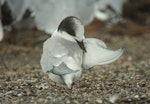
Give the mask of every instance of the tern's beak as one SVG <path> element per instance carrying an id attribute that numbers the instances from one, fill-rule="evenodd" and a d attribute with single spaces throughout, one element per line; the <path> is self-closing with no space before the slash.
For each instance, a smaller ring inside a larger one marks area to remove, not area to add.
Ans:
<path id="1" fill-rule="evenodd" d="M 85 46 L 84 45 L 83 40 L 81 41 L 76 40 L 76 41 L 81 49 L 84 51 L 82 52 L 86 52 Z"/>

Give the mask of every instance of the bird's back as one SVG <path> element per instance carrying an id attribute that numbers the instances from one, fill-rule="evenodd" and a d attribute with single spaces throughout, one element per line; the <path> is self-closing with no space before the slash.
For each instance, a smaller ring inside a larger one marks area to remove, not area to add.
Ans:
<path id="1" fill-rule="evenodd" d="M 53 66 L 57 66 L 61 64 L 63 61 L 64 60 L 68 57 L 72 57 L 78 65 L 81 65 L 82 63 L 82 51 L 78 45 L 76 43 L 72 42 L 71 42 L 60 37 L 52 37 L 50 38 L 44 42 L 43 49 L 43 51 L 41 61 L 41 65 L 44 72 L 48 72 L 46 71 L 53 69 Z"/>

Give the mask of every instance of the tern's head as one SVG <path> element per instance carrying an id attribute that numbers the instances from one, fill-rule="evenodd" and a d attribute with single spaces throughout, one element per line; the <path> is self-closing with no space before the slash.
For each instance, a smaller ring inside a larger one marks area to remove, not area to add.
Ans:
<path id="1" fill-rule="evenodd" d="M 58 28 L 58 32 L 61 32 L 62 35 L 64 35 L 64 38 L 70 40 L 74 39 L 75 40 L 82 41 L 84 38 L 84 27 L 78 18 L 73 16 L 70 16 L 68 17 L 64 19 L 63 19 Z"/>

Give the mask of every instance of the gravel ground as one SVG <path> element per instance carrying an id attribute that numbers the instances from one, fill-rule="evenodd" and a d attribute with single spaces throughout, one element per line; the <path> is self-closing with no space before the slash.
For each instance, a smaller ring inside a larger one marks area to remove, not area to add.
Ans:
<path id="1" fill-rule="evenodd" d="M 87 37 L 93 36 L 104 40 L 109 47 L 113 47 L 115 49 L 122 46 L 125 46 L 125 51 L 123 55 L 120 59 L 113 63 L 108 65 L 100 66 L 96 66 L 88 71 L 84 71 L 81 80 L 75 83 L 73 87 L 72 91 L 68 91 L 65 86 L 61 85 L 54 86 L 54 82 L 48 79 L 48 76 L 44 73 L 42 71 L 39 63 L 42 51 L 42 44 L 44 40 L 48 38 L 45 34 L 39 31 L 35 30 L 18 30 L 11 32 L 6 32 L 4 41 L 0 43 L 0 104 L 51 104 L 49 103 L 58 104 L 68 103 L 77 104 L 108 104 L 112 103 L 119 104 L 150 104 L 150 32 L 147 31 L 147 29 L 141 31 L 143 32 L 135 31 L 140 33 L 142 35 L 132 35 L 135 30 L 131 28 L 125 28 L 124 25 L 122 27 L 118 26 L 119 30 L 112 28 L 110 29 L 109 27 L 105 29 L 103 28 L 99 30 L 94 28 L 96 26 L 91 24 L 90 26 L 86 28 Z M 121 29 L 124 30 L 126 29 L 126 31 L 121 31 Z M 120 31 L 122 32 L 120 35 Z"/>

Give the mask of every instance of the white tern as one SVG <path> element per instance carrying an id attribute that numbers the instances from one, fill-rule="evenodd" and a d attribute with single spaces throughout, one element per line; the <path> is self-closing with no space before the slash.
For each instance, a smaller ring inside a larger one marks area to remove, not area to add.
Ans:
<path id="1" fill-rule="evenodd" d="M 98 39 L 92 38 L 85 38 L 84 33 L 84 27 L 81 22 L 78 18 L 73 16 L 69 16 L 62 20 L 62 21 L 58 27 L 58 29 L 54 31 L 51 37 L 45 41 L 43 47 L 43 51 L 40 63 L 41 63 L 42 70 L 48 74 L 50 79 L 55 82 L 61 84 L 65 84 L 70 89 L 72 88 L 72 84 L 80 79 L 82 72 L 83 69 L 88 69 L 94 66 L 98 65 L 107 64 L 112 62 L 116 60 L 122 55 L 123 51 L 123 49 L 121 48 L 115 51 L 108 49 L 104 42 Z"/>

